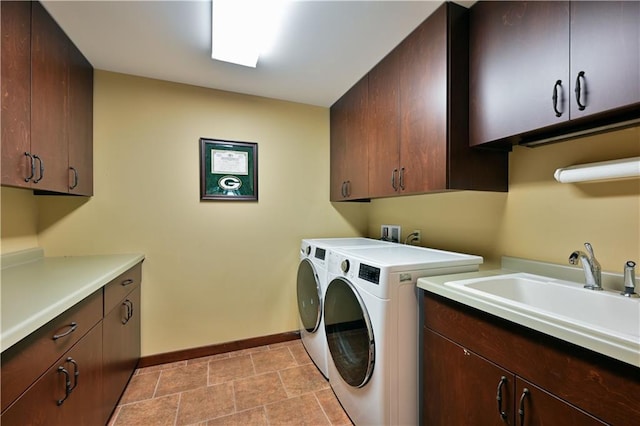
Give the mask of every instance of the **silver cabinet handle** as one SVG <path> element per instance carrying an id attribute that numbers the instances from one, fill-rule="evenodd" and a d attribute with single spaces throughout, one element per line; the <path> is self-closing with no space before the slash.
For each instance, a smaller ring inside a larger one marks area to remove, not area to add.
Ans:
<path id="1" fill-rule="evenodd" d="M 77 323 L 75 322 L 71 322 L 69 325 L 70 329 L 65 332 L 61 334 L 56 334 L 51 338 L 54 340 L 64 337 L 70 334 L 76 330 L 77 328 Z"/>
<path id="2" fill-rule="evenodd" d="M 34 176 L 35 172 L 35 164 L 33 156 L 28 152 L 24 152 L 24 155 L 28 157 L 29 157 L 30 163 L 30 174 L 26 179 L 25 177 L 25 182 L 29 182 Z"/>
<path id="3" fill-rule="evenodd" d="M 585 110 L 586 106 L 586 105 L 581 102 L 582 87 L 581 82 L 582 80 L 586 80 L 585 77 L 585 73 L 584 71 L 580 71 L 577 76 L 576 78 L 575 85 L 575 89 L 574 89 L 576 101 L 579 110 L 581 111 Z M 586 93 L 585 95 L 585 102 L 586 100 Z M 586 83 L 585 86 L 586 88 Z"/>
<path id="4" fill-rule="evenodd" d="M 39 170 L 40 174 L 39 177 L 34 180 L 33 179 L 33 183 L 37 183 L 41 181 L 43 179 L 44 173 L 44 167 L 43 160 L 37 155 L 33 155 L 33 159 L 38 160 L 40 165 Z"/>
<path id="5" fill-rule="evenodd" d="M 69 167 L 69 168 L 73 173 L 74 177 L 72 185 L 69 186 L 69 189 L 72 190 L 76 188 L 78 184 L 78 173 L 76 168 L 74 167 Z"/>

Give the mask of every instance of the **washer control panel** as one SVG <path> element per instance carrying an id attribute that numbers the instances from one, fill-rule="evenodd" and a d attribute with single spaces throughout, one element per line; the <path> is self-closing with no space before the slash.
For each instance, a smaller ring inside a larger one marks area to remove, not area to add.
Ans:
<path id="1" fill-rule="evenodd" d="M 360 263 L 359 271 L 358 276 L 361 279 L 368 281 L 377 285 L 379 285 L 380 279 L 380 268 L 375 267 L 362 263 Z"/>

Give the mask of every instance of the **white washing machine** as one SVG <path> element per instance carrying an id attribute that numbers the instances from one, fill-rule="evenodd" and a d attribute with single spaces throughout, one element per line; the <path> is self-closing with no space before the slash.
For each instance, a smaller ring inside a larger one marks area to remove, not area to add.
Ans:
<path id="1" fill-rule="evenodd" d="M 393 243 L 365 238 L 324 238 L 320 239 L 302 239 L 300 253 L 300 262 L 297 274 L 297 297 L 301 339 L 310 357 L 326 378 L 328 373 L 328 352 L 325 334 L 322 307 L 322 303 L 327 283 L 327 261 L 330 250 L 337 247 L 367 247 L 396 245 Z"/>
<path id="2" fill-rule="evenodd" d="M 421 277 L 454 273 L 476 271 L 483 261 L 482 257 L 398 244 L 391 247 L 353 248 L 339 248 L 331 251 L 328 268 L 328 285 L 325 293 L 324 308 L 325 331 L 329 352 L 329 382 L 340 403 L 356 425 L 414 425 L 418 423 L 418 352 L 419 330 L 416 280 Z"/>

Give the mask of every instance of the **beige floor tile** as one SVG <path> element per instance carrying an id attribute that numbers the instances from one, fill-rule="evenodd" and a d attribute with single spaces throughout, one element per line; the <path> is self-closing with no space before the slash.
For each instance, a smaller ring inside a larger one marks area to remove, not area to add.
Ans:
<path id="1" fill-rule="evenodd" d="M 316 398 L 313 394 L 308 394 L 297 397 L 295 397 L 267 405 L 265 407 L 269 424 L 274 425 L 328 425 L 330 424 Z"/>
<path id="2" fill-rule="evenodd" d="M 269 348 L 271 349 L 275 349 L 283 347 L 286 347 L 297 344 L 299 341 L 300 343 L 300 339 L 295 339 L 297 340 L 293 340 L 282 342 L 276 343 L 268 345 Z"/>
<path id="3" fill-rule="evenodd" d="M 186 366 L 188 362 L 184 361 L 178 361 L 171 363 L 163 364 L 152 366 L 140 368 L 136 370 L 135 374 L 145 374 L 158 371 L 170 369 L 180 367 Z"/>
<path id="4" fill-rule="evenodd" d="M 120 404 L 126 404 L 138 401 L 149 399 L 153 397 L 155 392 L 158 381 L 161 372 L 159 369 L 158 371 L 132 376 L 130 381 L 126 388 L 124 393 L 120 400 Z"/>
<path id="5" fill-rule="evenodd" d="M 315 394 L 325 414 L 333 426 L 351 426 L 352 422 L 344 411 L 342 407 L 331 389 L 327 389 L 316 392 Z"/>
<path id="6" fill-rule="evenodd" d="M 121 406 L 115 421 L 114 426 L 147 426 L 151 425 L 158 426 L 162 426 L 166 425 L 171 426 L 175 424 L 176 417 L 180 395 L 177 394 Z"/>
<path id="7" fill-rule="evenodd" d="M 280 376 L 287 392 L 288 396 L 292 397 L 311 392 L 315 392 L 320 390 L 329 388 L 329 383 L 312 363 L 305 365 L 279 371 Z"/>
<path id="8" fill-rule="evenodd" d="M 177 425 L 188 425 L 231 414 L 235 411 L 234 403 L 233 386 L 231 382 L 199 388 L 182 393 L 178 410 Z"/>
<path id="9" fill-rule="evenodd" d="M 207 362 L 220 359 L 224 359 L 229 358 L 229 354 L 227 353 L 221 353 L 223 354 L 211 355 L 213 356 L 208 356 L 187 360 L 187 365 L 195 364 L 198 363 Z"/>
<path id="10" fill-rule="evenodd" d="M 184 425 L 197 426 L 230 425 L 250 426 L 269 425 L 312 425 L 331 424 L 335 426 L 352 426 L 326 380 L 311 361 L 300 340 L 296 340 L 217 355 L 138 369 L 132 378 L 108 425 L 113 426 L 133 426 Z"/>
<path id="11" fill-rule="evenodd" d="M 250 409 L 227 416 L 216 418 L 207 422 L 207 426 L 264 426 L 268 425 L 267 419 L 264 407 L 261 406 L 256 408 Z"/>
<path id="12" fill-rule="evenodd" d="M 216 360 L 209 362 L 208 379 L 209 385 L 230 381 L 255 375 L 255 372 L 252 360 L 250 355 L 242 355 L 244 356 L 239 356 Z"/>
<path id="13" fill-rule="evenodd" d="M 234 381 L 234 388 L 236 404 L 236 409 L 240 411 L 288 398 L 277 372 L 273 372 Z"/>
<path id="14" fill-rule="evenodd" d="M 295 341 L 298 343 L 293 344 L 288 347 L 294 358 L 298 364 L 298 365 L 302 365 L 309 364 L 313 362 L 306 351 L 303 345 L 300 341 Z"/>
<path id="15" fill-rule="evenodd" d="M 252 348 L 245 349 L 231 352 L 228 353 L 230 357 L 247 355 L 250 354 L 269 350 L 269 347 L 266 345 L 262 346 L 260 346 Z"/>
<path id="16" fill-rule="evenodd" d="M 293 367 L 298 365 L 292 354 L 287 347 L 278 348 L 266 351 L 258 352 L 251 354 L 255 369 L 257 374 L 279 370 Z"/>
<path id="17" fill-rule="evenodd" d="M 207 377 L 208 365 L 203 363 L 193 365 L 175 368 L 168 370 L 162 370 L 160 375 L 158 384 L 155 395 L 157 397 L 174 393 L 186 391 L 207 385 Z"/>

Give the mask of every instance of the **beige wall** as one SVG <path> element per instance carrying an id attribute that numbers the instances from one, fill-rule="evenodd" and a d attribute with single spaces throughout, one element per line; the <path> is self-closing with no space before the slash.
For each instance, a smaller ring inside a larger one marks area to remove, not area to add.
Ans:
<path id="1" fill-rule="evenodd" d="M 640 155 L 640 127 L 531 149 L 517 146 L 510 155 L 511 177 L 510 193 L 456 192 L 376 200 L 369 203 L 329 203 L 329 117 L 325 109 L 98 71 L 95 80 L 94 143 L 95 197 L 35 197 L 28 191 L 2 187 L 2 253 L 40 245 L 49 256 L 126 252 L 145 253 L 143 292 L 143 356 L 297 329 L 295 281 L 299 240 L 304 237 L 367 235 L 378 237 L 380 224 L 401 224 L 404 236 L 412 229 L 422 229 L 423 245 L 485 256 L 485 268 L 498 266 L 502 254 L 561 263 L 586 240 L 593 243 L 604 270 L 619 271 L 626 259 L 640 260 L 640 184 L 639 180 L 574 185 L 558 184 L 551 178 L 555 168 L 578 163 Z M 259 202 L 199 202 L 198 140 L 201 136 L 259 143 Z"/>
<path id="2" fill-rule="evenodd" d="M 13 188 L 0 187 L 0 214 L 1 220 L 0 229 L 1 241 L 0 248 L 2 253 L 8 253 L 26 249 L 38 246 L 37 229 L 37 222 L 38 214 L 36 198 L 33 196 L 31 191 Z"/>
<path id="3" fill-rule="evenodd" d="M 485 268 L 499 267 L 501 255 L 513 256 L 565 264 L 571 251 L 583 248 L 583 242 L 590 241 L 604 270 L 621 273 L 625 260 L 640 261 L 640 180 L 636 179 L 596 183 L 560 184 L 553 179 L 554 169 L 571 165 L 640 155 L 640 127 L 628 129 L 534 148 L 516 147 L 510 155 L 510 188 L 508 194 L 476 192 L 456 192 L 376 200 L 371 203 L 369 221 L 369 234 L 379 235 L 381 224 L 401 224 L 404 237 L 415 228 L 422 231 L 422 245 L 479 254 L 485 257 Z"/>
<path id="4" fill-rule="evenodd" d="M 351 236 L 366 233 L 366 205 L 332 205 L 329 201 L 329 115 L 326 109 L 104 72 L 96 72 L 94 108 L 94 162 L 95 196 L 91 198 L 55 197 L 38 197 L 38 240 L 48 256 L 128 252 L 144 252 L 142 317 L 143 355 L 147 355 L 294 330 L 298 327 L 294 288 L 300 238 L 317 236 Z M 201 202 L 199 198 L 199 137 L 217 138 L 258 143 L 259 173 L 259 202 Z"/>

